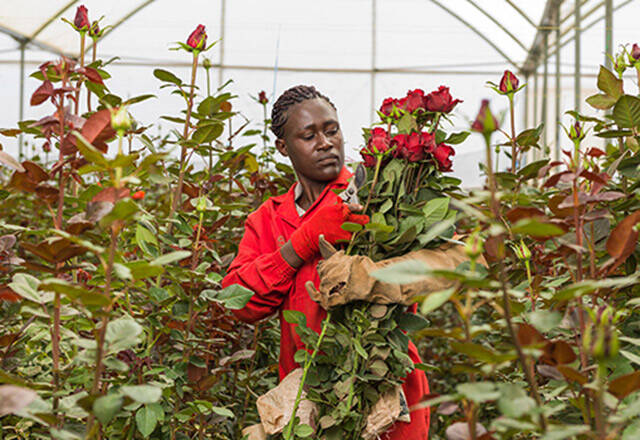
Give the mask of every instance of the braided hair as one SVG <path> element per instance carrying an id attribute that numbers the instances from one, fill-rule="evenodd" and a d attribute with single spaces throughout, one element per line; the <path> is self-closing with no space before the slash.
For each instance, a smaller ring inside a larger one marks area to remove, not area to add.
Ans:
<path id="1" fill-rule="evenodd" d="M 322 98 L 336 110 L 335 105 L 324 95 L 317 91 L 314 86 L 298 85 L 287 90 L 278 98 L 272 108 L 271 119 L 272 123 L 270 128 L 277 138 L 282 139 L 284 136 L 284 126 L 288 119 L 288 111 L 291 106 L 309 99 Z"/>

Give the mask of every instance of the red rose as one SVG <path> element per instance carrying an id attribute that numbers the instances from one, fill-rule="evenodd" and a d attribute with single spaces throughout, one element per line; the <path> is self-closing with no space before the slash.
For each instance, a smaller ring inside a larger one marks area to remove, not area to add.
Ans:
<path id="1" fill-rule="evenodd" d="M 435 149 L 436 145 L 435 144 L 435 135 L 427 132 L 422 132 L 420 136 L 420 141 L 423 148 L 426 153 L 432 153 Z"/>
<path id="2" fill-rule="evenodd" d="M 260 91 L 258 97 L 258 99 L 259 103 L 264 104 L 268 103 L 268 99 L 265 91 Z"/>
<path id="3" fill-rule="evenodd" d="M 388 133 L 384 129 L 380 127 L 376 127 L 371 131 L 371 135 L 368 142 L 367 147 L 371 153 L 384 153 L 389 150 L 390 145 L 390 141 Z"/>
<path id="4" fill-rule="evenodd" d="M 406 145 L 407 139 L 407 135 L 403 134 L 397 134 L 392 138 L 391 143 L 392 146 L 395 147 L 393 154 L 394 157 L 404 158 L 404 152 Z"/>
<path id="5" fill-rule="evenodd" d="M 415 111 L 420 108 L 424 108 L 424 99 L 425 101 L 424 91 L 420 89 L 416 89 L 412 91 L 408 91 L 406 98 L 406 111 L 411 113 Z"/>
<path id="6" fill-rule="evenodd" d="M 132 199 L 136 200 L 140 200 L 144 198 L 145 196 L 145 191 L 141 190 L 134 192 L 131 196 Z"/>
<path id="7" fill-rule="evenodd" d="M 451 146 L 441 143 L 434 149 L 433 155 L 436 160 L 438 167 L 439 171 L 451 171 L 452 163 L 450 156 L 455 155 L 455 151 Z"/>
<path id="8" fill-rule="evenodd" d="M 492 113 L 489 108 L 489 100 L 485 99 L 481 103 L 481 107 L 475 120 L 472 124 L 471 129 L 474 131 L 479 132 L 485 134 L 490 134 L 498 129 L 499 125 L 498 121 Z"/>
<path id="9" fill-rule="evenodd" d="M 389 97 L 389 98 L 384 99 L 379 111 L 385 115 L 388 116 L 390 115 L 394 105 L 397 101 L 393 98 Z"/>
<path id="10" fill-rule="evenodd" d="M 449 87 L 444 86 L 440 86 L 438 90 L 430 93 L 425 97 L 424 106 L 428 111 L 446 113 L 451 112 L 455 106 L 464 101 L 457 99 L 453 100 L 449 92 Z"/>
<path id="11" fill-rule="evenodd" d="M 195 30 L 189 36 L 186 44 L 190 47 L 194 49 L 202 50 L 206 47 L 206 43 L 207 35 L 205 29 L 205 25 L 199 24 Z"/>
<path id="12" fill-rule="evenodd" d="M 407 102 L 408 98 L 406 96 L 402 98 L 395 101 L 395 106 L 399 109 L 401 109 L 406 110 L 407 106 Z"/>
<path id="13" fill-rule="evenodd" d="M 370 168 L 376 167 L 375 166 L 377 161 L 376 159 L 367 148 L 368 147 L 365 147 L 361 149 L 360 153 L 363 159 L 364 166 Z"/>
<path id="14" fill-rule="evenodd" d="M 88 16 L 88 10 L 84 5 L 80 5 L 77 9 L 74 21 L 74 25 L 80 30 L 89 30 L 90 26 L 90 22 Z"/>
<path id="15" fill-rule="evenodd" d="M 500 82 L 499 86 L 499 90 L 503 93 L 508 93 L 514 91 L 518 88 L 519 82 L 518 78 L 509 70 L 505 70 Z"/>
<path id="16" fill-rule="evenodd" d="M 635 60 L 639 60 L 640 58 L 640 47 L 639 45 L 634 43 L 632 48 L 631 55 Z"/>

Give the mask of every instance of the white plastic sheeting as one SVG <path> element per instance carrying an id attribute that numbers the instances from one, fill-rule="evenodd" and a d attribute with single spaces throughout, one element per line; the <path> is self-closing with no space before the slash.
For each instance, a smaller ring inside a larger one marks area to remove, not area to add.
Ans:
<path id="1" fill-rule="evenodd" d="M 224 37 L 207 55 L 219 67 L 212 70 L 213 83 L 234 79 L 229 89 L 239 96 L 234 107 L 258 124 L 262 117 L 261 108 L 248 97 L 265 89 L 272 100 L 288 87 L 302 83 L 315 85 L 338 106 L 349 157 L 356 159 L 361 140 L 361 127 L 372 124 L 375 109 L 386 96 L 403 96 L 408 89 L 421 88 L 428 92 L 443 84 L 450 86 L 453 96 L 465 100 L 454 112 L 453 121 L 460 128 L 465 128 L 476 113 L 481 98 L 491 97 L 495 112 L 506 109 L 506 99 L 498 97 L 485 87 L 486 80 L 498 82 L 504 69 L 519 70 L 533 45 L 547 0 L 227 0 L 85 0 L 1 0 L 0 7 L 0 79 L 3 101 L 0 111 L 0 127 L 13 127 L 19 118 L 20 40 L 27 39 L 25 58 L 24 119 L 43 116 L 45 108 L 30 108 L 27 101 L 39 82 L 27 77 L 40 63 L 61 53 L 77 57 L 79 46 L 77 35 L 60 17 L 73 20 L 76 7 L 84 3 L 92 20 L 104 15 L 101 26 L 116 25 L 98 44 L 99 58 L 121 57 L 109 69 L 113 76 L 106 84 L 117 94 L 128 96 L 154 92 L 159 98 L 136 105 L 131 112 L 145 124 L 156 123 L 158 130 L 167 131 L 169 123 L 158 123 L 159 115 L 178 113 L 182 101 L 158 88 L 160 84 L 151 73 L 156 66 L 166 68 L 186 79 L 190 60 L 184 52 L 168 51 L 174 41 L 184 41 L 199 22 L 206 25 L 210 41 Z M 561 109 L 573 108 L 574 32 L 574 6 L 580 1 L 583 30 L 581 56 L 583 97 L 593 93 L 598 65 L 604 62 L 604 2 L 600 0 L 565 0 L 561 5 L 562 69 Z M 639 0 L 615 0 L 613 47 L 635 42 L 640 5 Z M 478 161 L 482 159 L 480 138 L 473 136 L 455 152 L 454 174 L 463 178 L 465 186 L 479 185 Z M 556 58 L 549 58 L 548 120 L 548 142 L 554 141 L 554 77 Z M 529 122 L 541 116 L 542 78 L 538 79 L 538 99 L 533 98 L 533 78 L 530 78 Z M 2 138 L 5 149 L 17 153 L 16 139 Z M 523 107 L 525 94 L 519 93 L 518 104 Z M 197 80 L 205 88 L 203 69 Z M 551 50 L 555 47 L 553 31 L 550 36 Z M 33 154 L 31 148 L 38 145 L 25 148 L 26 156 Z M 517 123 L 523 125 L 522 108 Z"/>

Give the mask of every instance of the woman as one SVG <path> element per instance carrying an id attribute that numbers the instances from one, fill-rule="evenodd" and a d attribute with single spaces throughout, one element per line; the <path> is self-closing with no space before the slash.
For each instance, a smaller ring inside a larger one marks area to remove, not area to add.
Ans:
<path id="1" fill-rule="evenodd" d="M 238 254 L 231 265 L 222 285 L 241 284 L 255 293 L 244 309 L 233 311 L 240 320 L 253 323 L 278 311 L 281 325 L 281 342 L 279 364 L 280 379 L 299 366 L 294 361 L 294 353 L 303 346 L 293 327 L 282 318 L 283 310 L 294 310 L 304 312 L 309 327 L 318 332 L 327 312 L 310 298 L 304 284 L 310 279 L 317 286 L 319 282 L 316 266 L 320 258 L 318 240 L 320 235 L 333 244 L 340 240 L 348 240 L 351 234 L 340 227 L 346 221 L 364 224 L 369 220 L 367 216 L 353 213 L 363 208 L 355 205 L 346 206 L 333 190 L 346 188 L 351 174 L 344 166 L 344 144 L 335 106 L 312 86 L 296 86 L 283 93 L 273 107 L 271 129 L 277 138 L 276 147 L 279 152 L 290 159 L 299 181 L 286 193 L 269 199 L 247 218 L 244 235 L 239 246 Z M 392 426 L 384 438 L 391 440 L 423 440 L 428 437 L 429 409 L 419 409 L 411 412 L 411 423 L 398 422 Z M 416 404 L 429 391 L 426 376 L 422 370 L 414 370 L 406 379 L 403 387 L 409 406 Z M 414 344 L 410 342 L 409 355 L 415 363 L 421 362 Z"/>

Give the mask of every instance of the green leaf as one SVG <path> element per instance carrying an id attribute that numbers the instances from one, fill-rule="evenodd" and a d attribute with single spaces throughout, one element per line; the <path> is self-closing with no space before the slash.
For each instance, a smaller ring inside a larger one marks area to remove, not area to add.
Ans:
<path id="1" fill-rule="evenodd" d="M 612 72 L 603 66 L 600 66 L 600 69 L 597 80 L 597 86 L 599 90 L 600 90 L 612 98 L 617 99 L 624 94 L 623 87 L 623 81 L 615 76 Z"/>
<path id="2" fill-rule="evenodd" d="M 157 276 L 165 272 L 162 266 L 153 265 L 146 261 L 142 260 L 138 260 L 126 263 L 126 266 L 129 270 L 133 279 L 135 280 L 139 280 Z"/>
<path id="3" fill-rule="evenodd" d="M 449 289 L 437 292 L 429 293 L 426 298 L 422 303 L 420 307 L 420 312 L 425 315 L 437 309 L 442 305 L 448 301 L 454 293 L 456 289 L 454 287 Z"/>
<path id="4" fill-rule="evenodd" d="M 631 352 L 623 350 L 620 350 L 620 354 L 622 355 L 630 361 L 638 365 L 640 365 L 640 356 L 637 355 Z"/>
<path id="5" fill-rule="evenodd" d="M 118 394 L 109 394 L 104 396 L 99 397 L 94 401 L 92 406 L 93 412 L 100 422 L 104 425 L 108 424 L 119 411 L 123 404 L 124 400 L 122 396 Z"/>
<path id="6" fill-rule="evenodd" d="M 518 134 L 516 138 L 516 143 L 522 147 L 531 147 L 537 145 L 540 139 L 544 124 L 540 124 L 537 128 L 527 129 Z"/>
<path id="7" fill-rule="evenodd" d="M 99 292 L 94 291 L 90 291 L 80 286 L 72 284 L 62 279 L 56 278 L 50 278 L 43 281 L 39 286 L 39 290 L 43 290 L 62 294 L 73 301 L 79 301 L 86 306 L 105 306 L 111 303 L 110 299 Z"/>
<path id="8" fill-rule="evenodd" d="M 354 339 L 353 342 L 354 348 L 357 353 L 362 357 L 365 359 L 368 359 L 368 353 L 364 349 L 361 344 L 358 340 Z"/>
<path id="9" fill-rule="evenodd" d="M 500 393 L 497 388 L 495 383 L 489 382 L 478 382 L 476 383 L 465 383 L 457 385 L 456 390 L 461 394 L 467 398 L 478 403 L 499 399 Z"/>
<path id="10" fill-rule="evenodd" d="M 283 317 L 285 321 L 291 324 L 298 324 L 305 323 L 306 325 L 306 317 L 303 313 L 299 311 L 289 310 L 284 310 L 283 313 Z"/>
<path id="11" fill-rule="evenodd" d="M 211 408 L 211 411 L 216 414 L 225 417 L 234 418 L 235 416 L 233 412 L 227 408 L 215 406 Z"/>
<path id="12" fill-rule="evenodd" d="M 42 294 L 37 290 L 40 283 L 40 280 L 33 276 L 25 273 L 18 273 L 13 276 L 12 281 L 9 286 L 14 292 L 24 298 L 37 303 L 44 303 Z M 54 299 L 51 295 L 49 300 Z"/>
<path id="13" fill-rule="evenodd" d="M 408 134 L 412 131 L 417 130 L 417 124 L 415 119 L 410 113 L 406 113 L 397 121 L 396 125 L 400 133 Z"/>
<path id="14" fill-rule="evenodd" d="M 423 212 L 425 217 L 425 221 L 424 228 L 427 228 L 436 223 L 444 219 L 447 213 L 449 204 L 449 198 L 447 197 L 433 199 L 427 202 L 423 208 Z"/>
<path id="15" fill-rule="evenodd" d="M 153 71 L 153 75 L 160 80 L 164 82 L 168 82 L 176 85 L 180 85 L 182 84 L 182 80 L 181 80 L 171 72 L 161 69 L 156 69 Z"/>
<path id="16" fill-rule="evenodd" d="M 577 435 L 586 433 L 590 431 L 590 427 L 585 425 L 559 425 L 558 427 L 554 427 L 552 426 L 543 437 L 540 438 L 540 440 L 560 440 L 573 439 Z"/>
<path id="17" fill-rule="evenodd" d="M 129 199 L 124 199 L 117 202 L 109 213 L 100 220 L 100 225 L 104 228 L 110 225 L 115 221 L 120 220 L 126 220 L 134 216 L 138 212 L 139 208 L 137 204 L 133 200 Z"/>
<path id="18" fill-rule="evenodd" d="M 152 409 L 146 406 L 142 406 L 136 413 L 135 419 L 136 421 L 136 426 L 141 435 L 145 438 L 149 437 L 155 429 L 158 421 L 156 412 Z"/>
<path id="19" fill-rule="evenodd" d="M 206 298 L 220 303 L 230 310 L 239 310 L 245 307 L 255 293 L 247 288 L 238 284 L 232 284 L 221 290 L 217 291 L 208 289 L 202 292 Z"/>
<path id="20" fill-rule="evenodd" d="M 456 145 L 461 143 L 465 141 L 466 139 L 470 134 L 470 132 L 464 131 L 462 132 L 456 133 L 452 133 L 444 142 L 447 144 Z"/>
<path id="21" fill-rule="evenodd" d="M 349 232 L 357 232 L 363 229 L 363 225 L 362 225 L 358 223 L 348 222 L 344 222 L 341 226 L 342 229 Z"/>
<path id="22" fill-rule="evenodd" d="M 619 128 L 636 128 L 640 126 L 640 99 L 634 96 L 624 95 L 618 101 L 613 109 L 612 116 Z"/>
<path id="23" fill-rule="evenodd" d="M 409 332 L 422 330 L 430 325 L 429 321 L 422 316 L 412 313 L 405 313 L 400 315 L 396 320 L 398 327 Z"/>
<path id="24" fill-rule="evenodd" d="M 490 364 L 495 364 L 514 359 L 517 357 L 515 353 L 498 353 L 491 350 L 482 345 L 473 343 L 468 343 L 452 342 L 451 347 L 455 352 L 461 353 Z"/>
<path id="25" fill-rule="evenodd" d="M 219 122 L 214 122 L 216 123 L 211 123 L 200 126 L 192 135 L 192 140 L 199 144 L 206 144 L 211 142 L 219 137 L 223 133 L 224 129 L 224 125 Z"/>
<path id="26" fill-rule="evenodd" d="M 424 246 L 439 236 L 452 228 L 455 224 L 455 214 L 456 213 L 452 212 L 453 216 L 444 220 L 434 224 L 427 232 L 422 234 L 418 236 L 418 240 L 421 245 Z"/>
<path id="27" fill-rule="evenodd" d="M 90 162 L 101 166 L 105 168 L 109 168 L 109 163 L 101 151 L 97 149 L 90 143 L 77 131 L 73 131 L 73 133 L 77 138 L 76 146 L 85 159 Z"/>
<path id="28" fill-rule="evenodd" d="M 429 269 L 424 262 L 417 260 L 406 260 L 374 271 L 370 273 L 371 276 L 381 281 L 394 284 L 406 284 L 424 280 L 429 274 Z"/>
<path id="29" fill-rule="evenodd" d="M 296 426 L 295 431 L 295 436 L 305 438 L 311 436 L 314 432 L 313 428 L 306 424 L 301 424 Z"/>
<path id="30" fill-rule="evenodd" d="M 549 159 L 541 159 L 543 160 L 536 161 L 528 164 L 517 172 L 517 174 L 521 179 L 526 180 L 537 176 L 539 170 L 543 167 L 549 163 Z"/>
<path id="31" fill-rule="evenodd" d="M 162 395 L 162 389 L 158 387 L 149 385 L 132 385 L 121 387 L 121 392 L 135 401 L 144 404 L 150 403 L 154 403 L 159 401 Z"/>
<path id="32" fill-rule="evenodd" d="M 633 275 L 625 277 L 611 278 L 600 280 L 586 280 L 574 283 L 559 291 L 554 295 L 554 299 L 560 301 L 568 300 L 592 293 L 601 288 L 621 288 L 633 285 L 637 282 L 638 277 L 640 274 L 634 273 Z"/>
<path id="33" fill-rule="evenodd" d="M 136 345 L 140 342 L 140 336 L 144 329 L 132 318 L 128 316 L 124 316 L 108 323 L 105 339 L 108 347 L 108 352 L 115 353 L 132 347 Z"/>
<path id="34" fill-rule="evenodd" d="M 191 255 L 191 251 L 175 251 L 165 254 L 164 254 L 150 262 L 151 265 L 160 266 L 167 265 L 186 258 Z"/>
<path id="35" fill-rule="evenodd" d="M 382 359 L 379 359 L 375 361 L 369 366 L 370 371 L 374 374 L 380 377 L 384 377 L 387 373 L 389 370 L 388 366 L 386 364 Z"/>
<path id="36" fill-rule="evenodd" d="M 150 94 L 145 94 L 127 99 L 123 104 L 125 105 L 129 105 L 145 101 L 152 98 L 156 98 L 156 95 Z"/>
<path id="37" fill-rule="evenodd" d="M 586 102 L 594 108 L 601 110 L 606 110 L 612 107 L 616 104 L 617 100 L 618 99 L 605 94 L 597 94 L 591 96 L 586 99 Z"/>
<path id="38" fill-rule="evenodd" d="M 500 392 L 500 397 L 498 401 L 498 407 L 502 414 L 508 417 L 518 418 L 531 412 L 535 408 L 536 404 L 534 400 L 528 396 L 526 391 L 523 388 L 516 384 L 510 383 L 503 383 L 498 385 Z"/>
<path id="39" fill-rule="evenodd" d="M 565 233 L 563 229 L 553 224 L 544 222 L 534 218 L 526 218 L 518 221 L 512 228 L 512 232 L 518 234 L 526 235 L 534 237 L 547 237 L 563 235 Z"/>
<path id="40" fill-rule="evenodd" d="M 527 318 L 536 329 L 541 332 L 547 332 L 557 327 L 560 323 L 562 319 L 562 316 L 559 312 L 546 310 L 537 310 L 527 314 Z"/>

